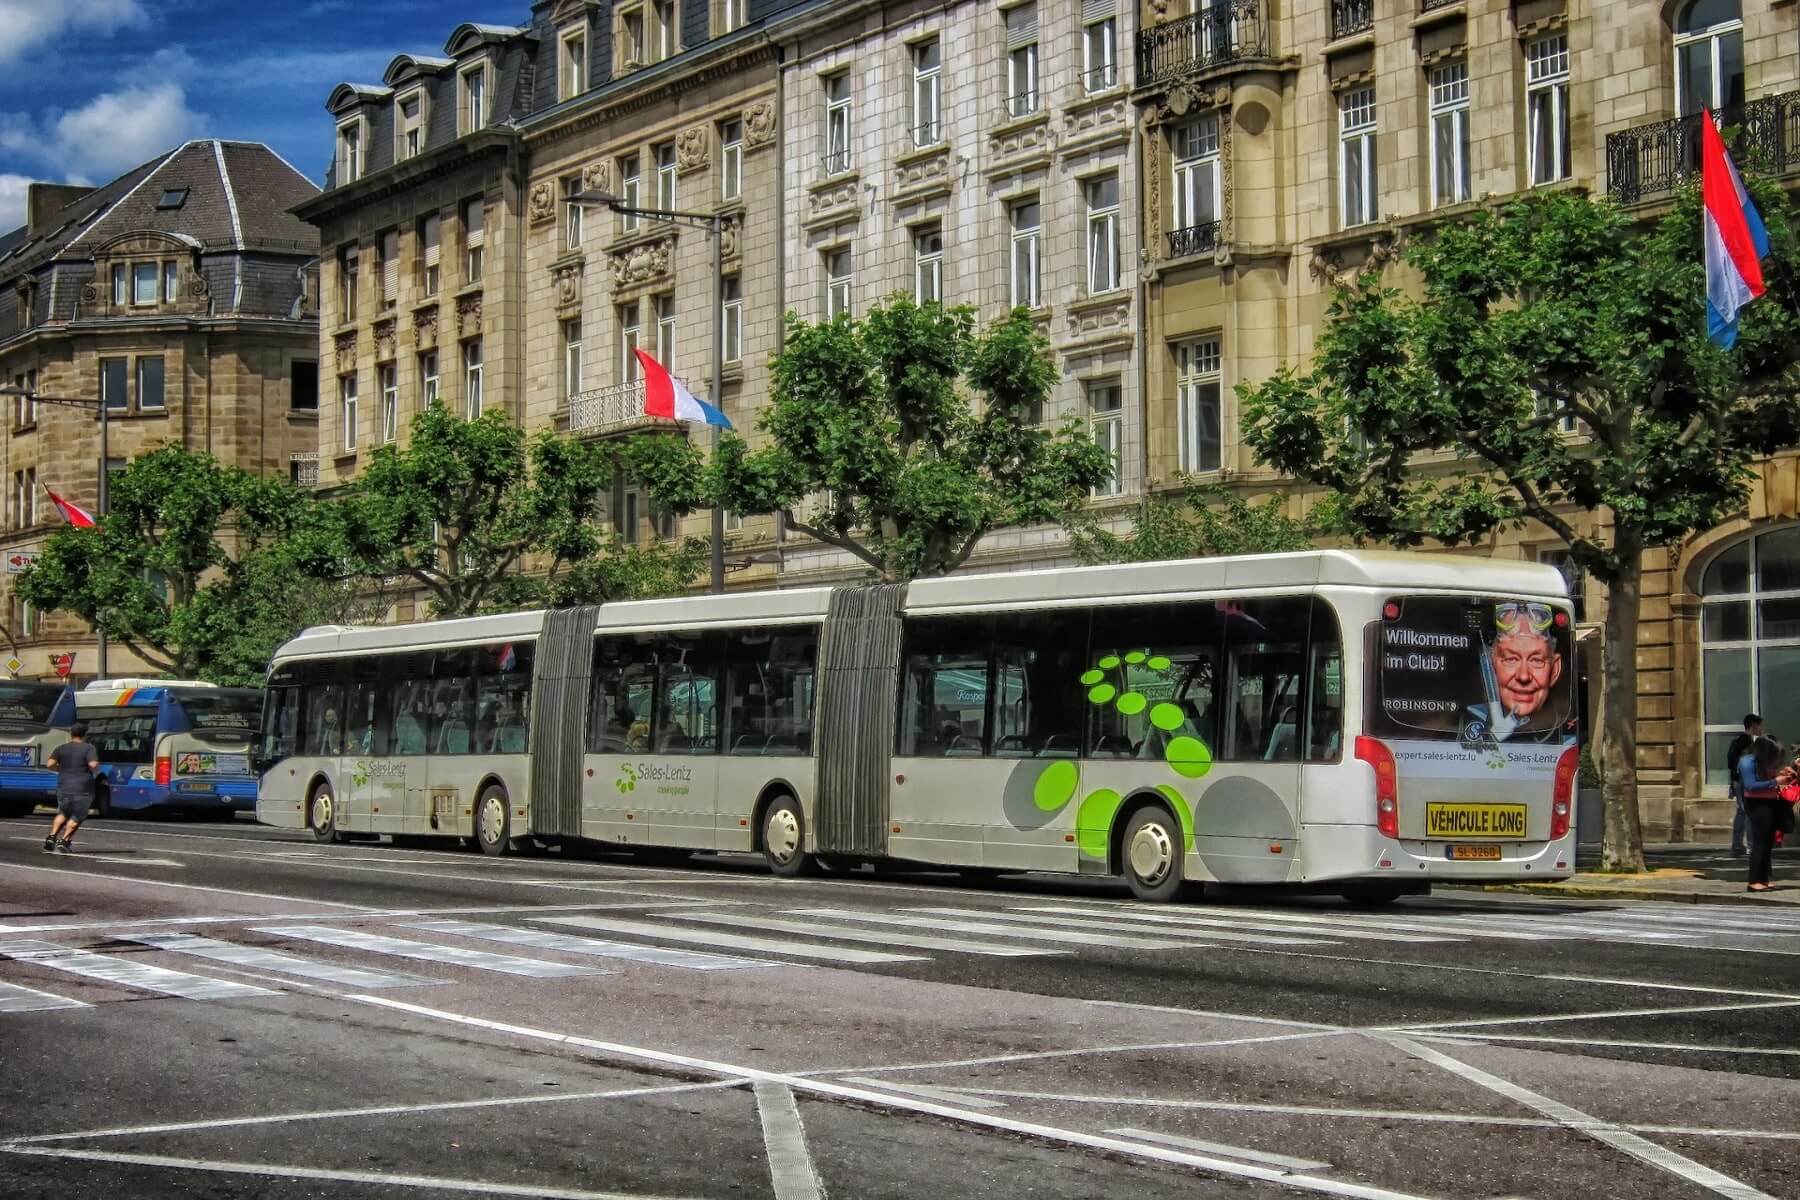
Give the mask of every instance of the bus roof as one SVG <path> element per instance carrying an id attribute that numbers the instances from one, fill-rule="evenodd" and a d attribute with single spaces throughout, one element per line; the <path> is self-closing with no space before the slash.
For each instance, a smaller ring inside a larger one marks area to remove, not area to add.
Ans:
<path id="1" fill-rule="evenodd" d="M 913 580 L 904 607 L 909 612 L 1004 610 L 1089 601 L 1120 603 L 1130 599 L 1276 591 L 1331 586 L 1557 599 L 1568 595 L 1561 572 L 1549 565 L 1460 554 L 1386 551 L 1319 550 L 1302 552 L 1034 570 Z M 599 608 L 596 631 L 696 628 L 701 626 L 815 622 L 825 618 L 833 588 L 824 586 L 610 603 Z M 542 629 L 544 613 L 535 611 L 393 626 L 323 626 L 306 630 L 277 651 L 276 660 L 536 639 Z"/>
<path id="2" fill-rule="evenodd" d="M 96 688 L 92 683 L 76 694 L 77 704 L 83 709 L 154 705 L 166 698 L 180 699 L 197 693 L 212 697 L 238 697 L 261 696 L 261 689 L 229 688 L 207 683 L 187 681 L 138 681 L 142 686 L 120 686 L 126 681 L 102 681 L 102 686 Z"/>

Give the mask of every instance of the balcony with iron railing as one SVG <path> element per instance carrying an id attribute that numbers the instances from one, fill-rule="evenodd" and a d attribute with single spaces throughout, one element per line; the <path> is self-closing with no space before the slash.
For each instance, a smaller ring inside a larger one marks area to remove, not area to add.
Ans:
<path id="1" fill-rule="evenodd" d="M 1630 205 L 1655 196 L 1671 194 L 1699 176 L 1701 158 L 1700 114 L 1692 114 L 1609 134 L 1606 143 L 1607 194 L 1614 202 Z M 1800 169 L 1800 92 L 1790 92 L 1720 109 L 1717 124 L 1726 131 L 1735 162 L 1741 170 L 1780 175 Z"/>
<path id="2" fill-rule="evenodd" d="M 1331 0 L 1331 36 L 1334 40 L 1371 30 L 1373 25 L 1374 0 Z"/>
<path id="3" fill-rule="evenodd" d="M 674 428 L 678 423 L 662 418 L 645 415 L 644 382 L 640 379 L 582 391 L 568 397 L 568 432 L 585 435 L 602 435 L 651 428 Z"/>
<path id="4" fill-rule="evenodd" d="M 316 488 L 320 482 L 318 453 L 305 452 L 292 454 L 290 458 L 290 480 L 296 486 L 304 488 Z"/>
<path id="5" fill-rule="evenodd" d="M 1150 86 L 1242 60 L 1264 58 L 1269 54 L 1267 25 L 1261 0 L 1226 0 L 1181 18 L 1157 24 L 1139 32 L 1137 42 L 1137 81 L 1140 86 Z"/>
<path id="6" fill-rule="evenodd" d="M 1451 7 L 1465 3 L 1465 0 L 1420 0 L 1420 9 L 1422 13 L 1430 13 L 1442 9 Z"/>
<path id="7" fill-rule="evenodd" d="M 1215 220 L 1185 227 L 1171 231 L 1167 234 L 1169 259 L 1177 259 L 1211 253 L 1218 249 L 1222 223 Z"/>

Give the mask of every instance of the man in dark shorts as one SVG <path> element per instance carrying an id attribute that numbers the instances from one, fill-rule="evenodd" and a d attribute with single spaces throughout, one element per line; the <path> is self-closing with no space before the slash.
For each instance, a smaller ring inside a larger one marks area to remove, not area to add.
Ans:
<path id="1" fill-rule="evenodd" d="M 72 853 L 72 838 L 82 822 L 86 820 L 95 794 L 95 778 L 100 765 L 96 749 L 85 740 L 87 729 L 86 723 L 77 721 L 71 728 L 71 740 L 55 749 L 50 755 L 50 764 L 57 773 L 57 813 L 44 844 L 45 852 L 59 849 L 64 853 Z"/>

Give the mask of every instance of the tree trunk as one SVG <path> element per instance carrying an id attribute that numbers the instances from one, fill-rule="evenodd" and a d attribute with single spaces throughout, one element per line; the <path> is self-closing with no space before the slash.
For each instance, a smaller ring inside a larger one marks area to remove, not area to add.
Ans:
<path id="1" fill-rule="evenodd" d="M 1602 709 L 1600 739 L 1604 821 L 1601 870 L 1636 873 L 1645 869 L 1637 791 L 1636 762 L 1637 679 L 1636 644 L 1642 585 L 1642 548 L 1635 536 L 1620 531 L 1614 547 L 1620 564 L 1618 576 L 1609 585 L 1604 626 Z"/>

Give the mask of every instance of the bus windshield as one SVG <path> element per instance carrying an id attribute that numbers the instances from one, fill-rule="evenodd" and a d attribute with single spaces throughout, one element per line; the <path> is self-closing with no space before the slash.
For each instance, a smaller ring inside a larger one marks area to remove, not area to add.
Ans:
<path id="1" fill-rule="evenodd" d="M 88 728 L 87 739 L 95 748 L 101 762 L 107 764 L 149 764 L 154 758 L 157 712 L 155 707 L 136 707 L 132 708 L 114 708 L 83 716 Z"/>
<path id="2" fill-rule="evenodd" d="M 221 729 L 254 731 L 259 727 L 262 708 L 262 694 L 255 691 L 222 689 L 215 693 L 188 692 L 180 695 L 179 701 L 195 730 Z"/>
<path id="3" fill-rule="evenodd" d="M 0 721 L 46 725 L 50 720 L 55 708 L 65 691 L 64 686 L 60 684 L 0 683 Z"/>
<path id="4" fill-rule="evenodd" d="M 1471 747 L 1529 742 L 1558 744 L 1575 740 L 1578 727 L 1572 655 L 1572 629 L 1567 608 L 1544 602 L 1491 597 L 1414 596 L 1388 598 L 1376 629 L 1370 678 L 1375 694 L 1370 706 L 1369 729 L 1376 736 L 1400 739 L 1454 740 Z"/>

